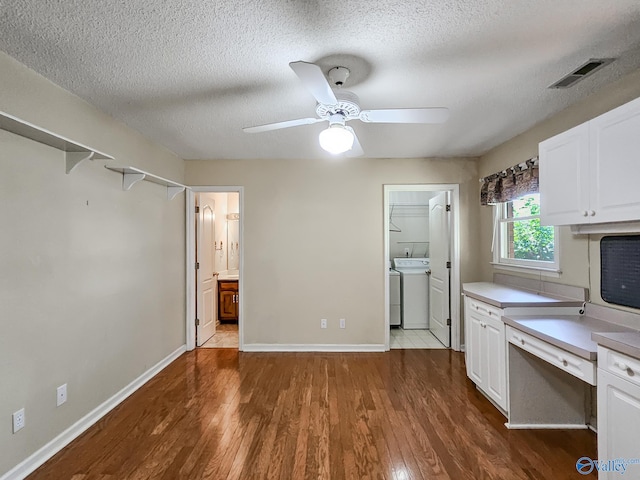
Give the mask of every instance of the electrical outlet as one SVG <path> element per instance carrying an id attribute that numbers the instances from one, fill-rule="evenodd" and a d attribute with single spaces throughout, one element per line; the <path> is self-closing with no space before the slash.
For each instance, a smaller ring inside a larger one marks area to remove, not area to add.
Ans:
<path id="1" fill-rule="evenodd" d="M 404 248 L 404 255 L 405 257 L 409 257 L 410 255 L 410 249 L 408 248 Z"/>
<path id="2" fill-rule="evenodd" d="M 12 417 L 13 421 L 13 433 L 15 433 L 25 427 L 25 412 L 24 408 L 21 409 L 13 413 Z"/>
<path id="3" fill-rule="evenodd" d="M 57 406 L 61 406 L 63 404 L 67 401 L 67 385 L 66 383 L 58 387 L 57 386 L 56 404 Z"/>
<path id="4" fill-rule="evenodd" d="M 346 327 L 346 319 L 342 318 L 339 320 L 339 324 L 341 329 L 345 329 Z"/>
<path id="5" fill-rule="evenodd" d="M 322 329 L 326 329 L 327 327 L 327 319 L 321 319 L 321 327 Z"/>

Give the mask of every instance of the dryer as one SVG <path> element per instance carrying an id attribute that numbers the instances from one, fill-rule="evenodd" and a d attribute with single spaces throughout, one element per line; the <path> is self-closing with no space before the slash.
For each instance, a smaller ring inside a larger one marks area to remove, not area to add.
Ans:
<path id="1" fill-rule="evenodd" d="M 401 325 L 403 329 L 429 329 L 429 286 L 430 262 L 429 258 L 411 258 L 401 257 L 399 258 L 394 258 L 394 269 L 400 273 L 401 299 Z"/>
<path id="2" fill-rule="evenodd" d="M 401 326 L 401 298 L 400 275 L 398 271 L 389 268 L 389 320 L 390 326 Z"/>

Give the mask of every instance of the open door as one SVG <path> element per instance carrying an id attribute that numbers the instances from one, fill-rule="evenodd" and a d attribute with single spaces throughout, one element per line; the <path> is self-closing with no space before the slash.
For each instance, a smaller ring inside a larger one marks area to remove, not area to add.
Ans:
<path id="1" fill-rule="evenodd" d="M 217 274 L 214 270 L 215 208 L 214 201 L 205 194 L 199 194 L 196 198 L 197 205 L 196 224 L 196 261 L 200 267 L 196 270 L 196 345 L 201 346 L 216 333 L 216 308 Z"/>
<path id="2" fill-rule="evenodd" d="M 429 235 L 430 239 L 429 250 L 431 275 L 429 285 L 430 320 L 429 327 L 434 336 L 445 346 L 449 348 L 451 346 L 450 321 L 450 249 L 449 192 L 442 192 L 429 200 Z"/>

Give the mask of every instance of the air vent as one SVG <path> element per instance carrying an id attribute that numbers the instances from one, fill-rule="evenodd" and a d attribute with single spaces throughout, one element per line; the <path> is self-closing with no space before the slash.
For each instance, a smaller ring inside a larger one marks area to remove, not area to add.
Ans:
<path id="1" fill-rule="evenodd" d="M 550 86 L 547 88 L 558 89 L 568 88 L 607 65 L 613 62 L 614 58 L 608 58 L 606 59 L 591 59 L 587 62 L 572 72 Z"/>

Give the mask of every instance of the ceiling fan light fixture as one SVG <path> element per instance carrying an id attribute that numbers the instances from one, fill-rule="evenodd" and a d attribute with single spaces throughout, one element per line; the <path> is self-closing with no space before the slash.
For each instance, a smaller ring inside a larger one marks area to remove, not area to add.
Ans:
<path id="1" fill-rule="evenodd" d="M 354 134 L 348 129 L 345 126 L 338 123 L 339 124 L 333 124 L 319 134 L 319 141 L 321 148 L 332 154 L 339 154 L 350 150 L 354 143 Z"/>

